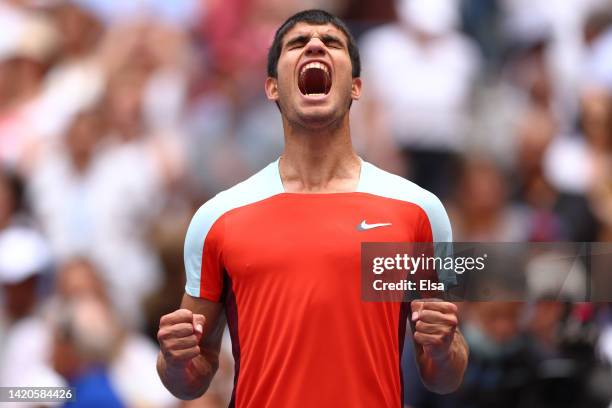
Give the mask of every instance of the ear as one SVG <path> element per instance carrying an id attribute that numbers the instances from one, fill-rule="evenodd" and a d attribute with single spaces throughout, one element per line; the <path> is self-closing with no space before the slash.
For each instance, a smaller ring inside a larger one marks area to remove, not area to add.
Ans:
<path id="1" fill-rule="evenodd" d="M 361 79 L 358 77 L 357 78 L 353 78 L 352 83 L 352 87 L 351 96 L 353 100 L 358 100 L 360 97 L 361 93 L 362 83 Z"/>
<path id="2" fill-rule="evenodd" d="M 265 82 L 265 90 L 268 100 L 273 101 L 277 101 L 278 99 L 278 85 L 277 78 L 269 77 L 268 76 Z"/>

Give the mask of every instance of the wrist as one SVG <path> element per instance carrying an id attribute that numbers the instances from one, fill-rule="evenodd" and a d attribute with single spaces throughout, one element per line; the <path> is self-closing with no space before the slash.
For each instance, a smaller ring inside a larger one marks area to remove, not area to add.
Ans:
<path id="1" fill-rule="evenodd" d="M 160 352 L 159 359 L 161 371 L 165 373 L 165 376 L 172 377 L 179 375 L 183 375 L 185 374 L 188 363 L 183 362 L 179 363 L 173 362 L 168 360 L 164 354 Z"/>
<path id="2" fill-rule="evenodd" d="M 443 365 L 447 363 L 453 359 L 455 352 L 455 335 L 448 345 L 443 346 L 435 347 L 430 348 L 427 353 L 428 357 L 437 365 Z"/>
<path id="3" fill-rule="evenodd" d="M 449 347 L 443 350 L 436 350 L 436 351 L 429 354 L 430 359 L 437 365 L 441 365 L 446 363 L 452 359 L 452 348 L 450 345 Z"/>

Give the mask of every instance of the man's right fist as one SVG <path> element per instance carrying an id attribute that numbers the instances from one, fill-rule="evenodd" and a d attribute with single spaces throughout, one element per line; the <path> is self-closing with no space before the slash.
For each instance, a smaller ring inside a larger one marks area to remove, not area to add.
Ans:
<path id="1" fill-rule="evenodd" d="M 169 314 L 162 316 L 160 320 L 160 327 L 157 336 L 161 350 L 167 365 L 177 367 L 183 367 L 194 358 L 200 355 L 200 349 L 199 345 L 203 332 L 205 321 L 205 317 L 200 314 L 195 314 L 191 311 L 187 309 L 180 309 Z"/>

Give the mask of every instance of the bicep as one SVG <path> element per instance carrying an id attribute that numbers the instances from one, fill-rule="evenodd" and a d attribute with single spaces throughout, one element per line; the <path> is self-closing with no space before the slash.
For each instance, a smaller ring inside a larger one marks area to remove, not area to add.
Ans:
<path id="1" fill-rule="evenodd" d="M 225 315 L 223 312 L 223 304 L 219 302 L 215 302 L 202 298 L 193 297 L 188 294 L 184 294 L 181 304 L 181 308 L 189 309 L 195 314 L 200 314 L 204 316 L 206 320 L 204 326 L 204 330 L 200 346 L 202 350 L 202 354 L 207 354 L 214 353 L 217 357 L 220 350 L 221 342 L 226 322 Z"/>

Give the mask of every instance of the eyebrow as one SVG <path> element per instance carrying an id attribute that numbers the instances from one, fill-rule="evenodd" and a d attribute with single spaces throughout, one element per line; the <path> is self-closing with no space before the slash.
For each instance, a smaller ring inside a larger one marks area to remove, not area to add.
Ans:
<path id="1" fill-rule="evenodd" d="M 290 47 L 294 45 L 306 44 L 312 37 L 304 34 L 301 34 L 291 39 L 285 43 L 285 48 Z M 323 34 L 319 37 L 324 44 L 328 44 L 330 42 L 336 42 L 340 43 L 343 47 L 345 46 L 344 42 L 337 36 L 330 34 Z"/>

